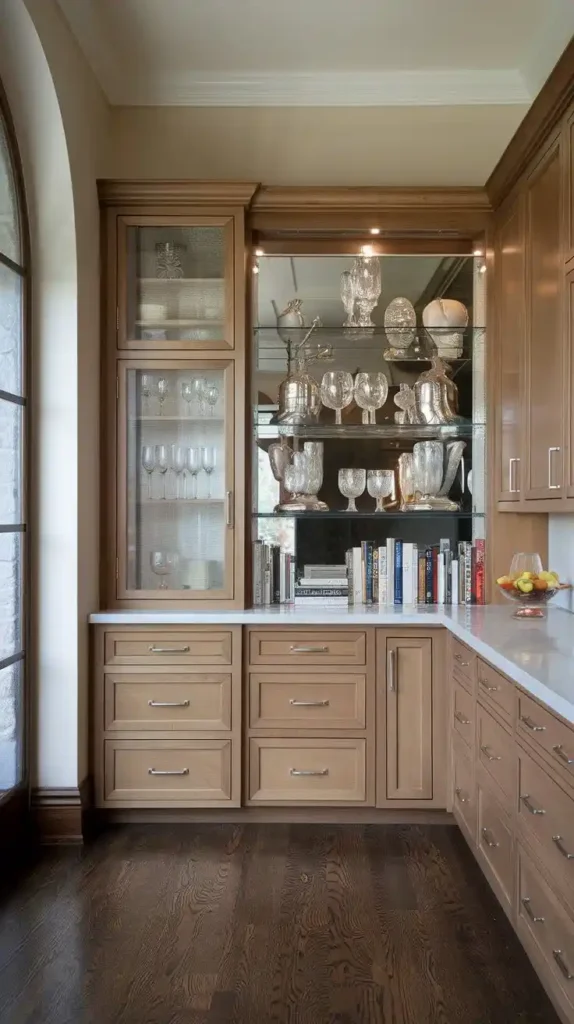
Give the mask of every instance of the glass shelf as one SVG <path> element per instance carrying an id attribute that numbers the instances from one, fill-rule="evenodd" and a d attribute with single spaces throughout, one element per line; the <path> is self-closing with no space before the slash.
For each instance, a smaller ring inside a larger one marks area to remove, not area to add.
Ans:
<path id="1" fill-rule="evenodd" d="M 297 438 L 310 440 L 331 439 L 351 439 L 357 441 L 368 439 L 376 439 L 397 441 L 438 439 L 447 441 L 462 438 L 472 438 L 483 433 L 485 424 L 471 423 L 439 425 L 429 425 L 421 424 L 407 425 L 391 424 L 324 424 L 297 426 L 268 423 L 264 425 L 260 424 L 255 427 L 258 439 L 272 440 L 274 436 Z"/>
<path id="2" fill-rule="evenodd" d="M 354 512 L 348 512 L 344 510 L 289 512 L 270 512 L 252 513 L 252 519 L 295 519 L 299 520 L 336 519 L 346 520 L 355 519 L 366 519 L 383 521 L 387 519 L 406 519 L 414 521 L 421 519 L 443 519 L 450 520 L 463 519 L 484 518 L 485 513 L 463 511 L 453 512 L 438 510 L 410 512 L 391 510 L 381 512 L 366 512 L 362 511 Z"/>

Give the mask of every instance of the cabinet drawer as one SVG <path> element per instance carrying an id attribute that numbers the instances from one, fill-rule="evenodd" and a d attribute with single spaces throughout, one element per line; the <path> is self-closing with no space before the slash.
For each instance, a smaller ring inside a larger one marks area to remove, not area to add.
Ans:
<path id="1" fill-rule="evenodd" d="M 478 697 L 493 706 L 502 717 L 509 722 L 513 721 L 516 696 L 514 684 L 481 659 L 478 659 L 477 671 L 478 679 Z"/>
<path id="2" fill-rule="evenodd" d="M 342 630 L 336 632 L 316 631 L 268 631 L 251 631 L 249 639 L 250 665 L 300 665 L 329 666 L 364 665 L 366 656 L 366 637 L 364 632 L 349 632 Z"/>
<path id="3" fill-rule="evenodd" d="M 250 770 L 249 791 L 250 801 L 263 802 L 321 803 L 330 801 L 346 803 L 364 802 L 366 798 L 366 741 L 361 739 L 351 740 L 289 739 L 251 738 L 249 752 Z"/>
<path id="4" fill-rule="evenodd" d="M 574 801 L 525 752 L 519 749 L 519 800 L 518 819 L 525 837 L 539 844 L 540 853 L 553 877 L 570 887 L 574 890 Z"/>
<path id="5" fill-rule="evenodd" d="M 151 629 L 143 631 L 128 631 L 106 632 L 104 647 L 105 664 L 113 666 L 128 665 L 184 665 L 190 667 L 198 665 L 230 665 L 232 660 L 232 633 L 228 631 L 192 631 L 188 630 L 166 631 Z"/>
<path id="6" fill-rule="evenodd" d="M 517 732 L 530 743 L 559 770 L 562 775 L 574 785 L 574 729 L 557 719 L 549 712 L 518 690 L 518 709 Z"/>
<path id="7" fill-rule="evenodd" d="M 513 844 L 510 823 L 502 807 L 487 786 L 479 779 L 477 783 L 478 831 L 478 848 L 487 867 L 487 874 L 502 901 L 508 910 L 512 904 L 513 894 Z"/>
<path id="8" fill-rule="evenodd" d="M 461 674 L 473 685 L 476 678 L 476 668 L 477 656 L 473 651 L 460 641 L 453 637 L 451 638 L 452 666 L 457 673 Z"/>
<path id="9" fill-rule="evenodd" d="M 466 688 L 453 679 L 453 715 L 452 724 L 455 731 L 468 746 L 471 750 L 474 745 L 475 719 L 475 701 Z"/>
<path id="10" fill-rule="evenodd" d="M 550 988 L 556 987 L 565 1001 L 569 1014 L 568 1019 L 574 1019 L 574 920 L 542 877 L 538 869 L 519 843 L 518 848 L 518 883 L 517 930 L 528 951 L 533 947 L 542 959 L 548 971 L 545 981 L 551 981 Z"/>
<path id="11" fill-rule="evenodd" d="M 195 675 L 172 674 L 158 675 L 106 674 L 104 678 L 104 730 L 230 730 L 232 725 L 231 716 L 231 674 L 202 673 Z"/>
<path id="12" fill-rule="evenodd" d="M 104 777 L 104 804 L 163 806 L 183 806 L 217 804 L 231 801 L 231 740 L 215 740 L 105 740 Z"/>
<path id="13" fill-rule="evenodd" d="M 476 804 L 472 762 L 460 744 L 454 743 L 453 748 L 452 776 L 453 782 L 453 812 L 461 825 L 465 827 L 471 838 L 475 841 L 476 835 Z"/>
<path id="14" fill-rule="evenodd" d="M 275 728 L 290 727 L 300 729 L 362 729 L 366 728 L 366 679 L 364 675 L 333 674 L 329 676 L 302 672 L 297 674 L 251 673 L 250 678 L 250 727 L 255 728 Z"/>
<path id="15" fill-rule="evenodd" d="M 500 796 L 508 813 L 512 809 L 516 787 L 516 753 L 514 740 L 487 710 L 477 705 L 477 758 L 486 771 L 499 787 L 501 791 Z"/>

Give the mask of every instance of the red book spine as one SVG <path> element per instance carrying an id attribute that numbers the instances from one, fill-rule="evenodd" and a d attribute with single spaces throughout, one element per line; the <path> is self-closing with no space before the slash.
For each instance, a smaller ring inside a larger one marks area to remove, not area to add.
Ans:
<path id="1" fill-rule="evenodd" d="M 471 604 L 477 604 L 477 571 L 476 550 L 475 546 L 472 546 L 471 551 Z"/>
<path id="2" fill-rule="evenodd" d="M 485 604 L 485 541 L 481 539 L 476 541 L 476 604 Z"/>
<path id="3" fill-rule="evenodd" d="M 438 549 L 433 546 L 432 553 L 432 574 L 433 596 L 433 604 L 438 604 Z"/>

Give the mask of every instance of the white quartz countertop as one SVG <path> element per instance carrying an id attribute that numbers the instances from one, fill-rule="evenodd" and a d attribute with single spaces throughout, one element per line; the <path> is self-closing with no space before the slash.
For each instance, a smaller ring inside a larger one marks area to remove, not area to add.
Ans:
<path id="1" fill-rule="evenodd" d="M 512 607 L 491 605 L 482 607 L 446 606 L 393 607 L 381 608 L 377 606 L 334 610 L 301 610 L 291 607 L 271 607 L 229 612 L 143 611 L 103 611 L 90 615 L 90 623 L 114 625 L 204 625 L 240 624 L 247 625 L 404 626 L 444 627 L 547 706 L 574 725 L 574 615 L 562 609 L 549 609 L 546 620 L 522 620 L 514 619 Z"/>

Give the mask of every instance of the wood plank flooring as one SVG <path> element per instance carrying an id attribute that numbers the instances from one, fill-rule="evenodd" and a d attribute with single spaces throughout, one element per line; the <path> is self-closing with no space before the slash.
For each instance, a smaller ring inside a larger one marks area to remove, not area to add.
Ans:
<path id="1" fill-rule="evenodd" d="M 401 1024 L 558 1024 L 558 1020 L 513 932 L 454 826 L 225 825 L 123 827 L 111 830 L 85 849 L 49 849 L 39 864 L 0 902 L 0 1022 L 9 1024 Z"/>

